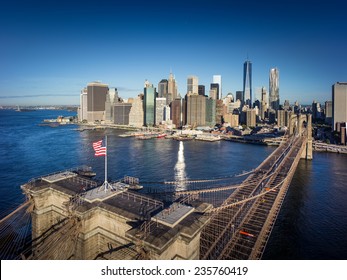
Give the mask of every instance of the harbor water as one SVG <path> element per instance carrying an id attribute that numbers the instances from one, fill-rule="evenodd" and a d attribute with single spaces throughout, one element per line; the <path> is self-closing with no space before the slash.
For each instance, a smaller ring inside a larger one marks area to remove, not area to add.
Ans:
<path id="1" fill-rule="evenodd" d="M 104 157 L 94 157 L 92 143 L 108 135 L 108 178 L 116 180 L 126 175 L 140 178 L 140 182 L 147 182 L 146 188 L 156 188 L 155 182 L 171 181 L 177 179 L 202 179 L 228 176 L 255 168 L 273 151 L 273 147 L 237 143 L 226 141 L 209 142 L 197 141 L 188 141 L 182 142 L 169 139 L 160 139 L 138 140 L 132 137 L 123 138 L 118 136 L 125 131 L 109 129 L 77 131 L 78 126 L 69 124 L 56 127 L 38 126 L 45 119 L 56 118 L 60 115 L 67 116 L 76 114 L 74 112 L 50 110 L 40 110 L 29 112 L 17 112 L 13 110 L 0 110 L 0 127 L 1 131 L 0 144 L 0 212 L 1 218 L 18 206 L 24 199 L 19 186 L 34 177 L 82 165 L 90 165 L 97 174 L 99 180 L 103 180 L 104 172 Z M 264 259 L 347 259 L 347 169 L 347 155 L 328 153 L 314 153 L 314 159 L 310 161 L 301 160 L 295 174 L 263 256 Z"/>

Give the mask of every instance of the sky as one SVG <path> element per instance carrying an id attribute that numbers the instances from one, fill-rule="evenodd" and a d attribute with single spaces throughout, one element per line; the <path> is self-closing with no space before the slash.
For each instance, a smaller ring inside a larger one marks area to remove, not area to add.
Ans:
<path id="1" fill-rule="evenodd" d="M 187 0 L 163 1 L 159 2 L 134 0 L 120 1 L 103 0 L 95 1 L 36 1 L 11 0 L 2 2 L 0 13 L 0 105 L 78 105 L 80 90 L 92 81 L 100 81 L 118 89 L 119 95 L 124 98 L 137 96 L 143 89 L 145 78 L 156 87 L 161 79 L 168 78 L 171 70 L 177 80 L 179 93 L 184 96 L 187 90 L 187 76 L 192 75 L 198 76 L 199 82 L 208 89 L 214 75 L 222 75 L 222 96 L 230 92 L 234 94 L 243 87 L 243 64 L 248 58 L 252 63 L 252 82 L 253 98 L 260 97 L 260 87 L 269 88 L 269 70 L 275 67 L 279 68 L 280 103 L 287 99 L 292 103 L 311 104 L 313 100 L 323 103 L 331 98 L 331 86 L 337 82 L 347 82 L 347 23 L 343 0 L 316 1 L 308 0 L 257 1 Z"/>

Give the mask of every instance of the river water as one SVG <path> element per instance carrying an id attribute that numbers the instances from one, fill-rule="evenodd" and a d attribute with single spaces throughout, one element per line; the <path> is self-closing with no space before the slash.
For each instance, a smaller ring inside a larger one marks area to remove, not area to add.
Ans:
<path id="1" fill-rule="evenodd" d="M 74 112 L 50 110 L 40 110 L 29 112 L 19 112 L 8 110 L 0 110 L 0 127 L 1 131 L 0 144 L 0 214 L 2 218 L 24 200 L 19 186 L 34 177 L 82 165 L 89 165 L 96 171 L 99 179 L 103 181 L 104 171 L 104 157 L 94 157 L 92 142 L 99 140 L 108 134 L 108 177 L 115 180 L 127 175 L 137 177 L 144 182 L 158 182 L 186 178 L 192 179 L 228 176 L 255 168 L 273 151 L 272 147 L 236 143 L 224 141 L 214 142 L 190 141 L 182 142 L 166 139 L 139 140 L 119 137 L 124 131 L 110 129 L 97 131 L 76 131 L 77 125 L 67 125 L 54 128 L 38 125 L 45 119 L 74 115 Z M 320 153 L 314 153 L 314 159 L 310 161 L 301 160 L 296 171 L 264 254 L 263 259 L 347 259 L 347 155 Z M 188 187 L 182 184 L 180 188 Z M 151 188 L 157 187 L 152 184 Z"/>

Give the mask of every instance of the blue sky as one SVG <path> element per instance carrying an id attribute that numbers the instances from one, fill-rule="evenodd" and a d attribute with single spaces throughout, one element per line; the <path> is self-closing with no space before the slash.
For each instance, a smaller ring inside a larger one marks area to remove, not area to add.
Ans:
<path id="1" fill-rule="evenodd" d="M 292 103 L 297 100 L 302 104 L 310 104 L 314 99 L 322 103 L 331 99 L 331 85 L 338 81 L 347 81 L 347 29 L 343 1 L 332 0 L 324 2 L 307 0 L 261 1 L 181 0 L 156 2 L 146 1 L 73 1 L 14 1 L 3 2 L 0 13 L 0 59 L 1 63 L 0 82 L 0 105 L 19 105 L 78 104 L 80 90 L 89 82 L 98 80 L 117 88 L 121 97 L 133 97 L 143 90 L 143 82 L 147 79 L 156 86 L 161 79 L 169 77 L 170 68 L 177 79 L 179 92 L 185 95 L 187 75 L 199 76 L 199 82 L 208 88 L 214 74 L 222 75 L 223 95 L 242 89 L 242 79 L 243 63 L 248 57 L 253 63 L 253 93 L 263 86 L 268 89 L 269 69 L 276 66 L 280 72 L 280 99 L 282 104 L 286 98 Z"/>

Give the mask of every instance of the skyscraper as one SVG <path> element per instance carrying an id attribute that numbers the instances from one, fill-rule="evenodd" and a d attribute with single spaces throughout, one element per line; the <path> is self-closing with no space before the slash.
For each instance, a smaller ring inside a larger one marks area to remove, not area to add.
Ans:
<path id="1" fill-rule="evenodd" d="M 283 109 L 285 110 L 289 110 L 290 108 L 290 104 L 289 100 L 285 100 L 285 101 L 283 105 Z"/>
<path id="2" fill-rule="evenodd" d="M 279 98 L 279 71 L 277 68 L 273 68 L 270 70 L 269 81 L 269 107 L 272 109 L 277 111 L 279 108 L 280 101 Z"/>
<path id="3" fill-rule="evenodd" d="M 117 88 L 111 87 L 110 89 L 109 87 L 109 91 L 110 99 L 111 103 L 114 104 L 118 103 L 119 99 L 118 101 L 119 98 Z"/>
<path id="4" fill-rule="evenodd" d="M 169 105 L 165 105 L 163 109 L 164 109 L 163 120 L 164 121 L 166 122 L 171 120 L 171 110 Z"/>
<path id="5" fill-rule="evenodd" d="M 252 106 L 252 64 L 251 62 L 247 60 L 244 64 L 243 75 L 243 103 L 249 107 L 250 109 Z"/>
<path id="6" fill-rule="evenodd" d="M 105 104 L 106 100 L 106 96 L 108 92 L 108 86 L 107 84 L 103 84 L 100 82 L 92 82 L 87 85 L 87 121 L 90 122 L 99 121 L 104 120 Z"/>
<path id="7" fill-rule="evenodd" d="M 158 87 L 158 97 L 161 98 L 167 98 L 168 88 L 168 81 L 167 79 L 163 79 L 159 82 Z"/>
<path id="8" fill-rule="evenodd" d="M 198 85 L 198 94 L 201 95 L 205 95 L 205 86 L 203 85 Z"/>
<path id="9" fill-rule="evenodd" d="M 321 107 L 319 102 L 317 102 L 314 100 L 312 104 L 311 111 L 312 109 L 312 120 L 315 121 L 320 118 L 321 118 Z"/>
<path id="10" fill-rule="evenodd" d="M 337 130 L 336 125 L 338 123 L 346 123 L 347 121 L 347 82 L 336 82 L 332 87 L 332 111 L 333 123 L 332 121 L 333 127 L 332 125 L 333 130 Z"/>
<path id="11" fill-rule="evenodd" d="M 189 76 L 187 79 L 187 94 L 198 94 L 198 77 L 194 76 Z"/>
<path id="12" fill-rule="evenodd" d="M 168 88 L 167 101 L 167 105 L 170 105 L 171 102 L 177 98 L 177 84 L 175 79 L 172 73 L 170 72 L 168 83 Z"/>
<path id="13" fill-rule="evenodd" d="M 215 98 L 214 97 L 214 96 L 211 98 L 215 99 L 220 99 L 218 98 L 220 95 L 220 85 L 217 83 L 211 83 L 210 86 L 210 90 L 215 90 L 216 94 Z"/>
<path id="14" fill-rule="evenodd" d="M 206 122 L 206 101 L 207 97 L 201 95 L 195 94 L 191 94 L 193 95 L 187 95 L 187 124 L 193 126 L 193 127 L 198 126 L 204 126 Z"/>
<path id="15" fill-rule="evenodd" d="M 114 122 L 114 107 L 118 102 L 118 93 L 117 88 L 109 88 L 109 90 L 106 96 L 105 109 L 105 121 L 108 122 Z"/>
<path id="16" fill-rule="evenodd" d="M 254 109 L 247 109 L 246 112 L 246 125 L 249 127 L 255 127 L 256 125 L 256 110 Z"/>
<path id="17" fill-rule="evenodd" d="M 144 90 L 144 99 L 143 103 L 144 119 L 144 125 L 147 126 L 154 126 L 155 124 L 155 118 L 156 104 L 155 100 L 156 96 L 156 90 L 146 79 Z"/>
<path id="18" fill-rule="evenodd" d="M 243 101 L 243 92 L 241 91 L 236 91 L 236 100 L 240 100 L 241 104 Z"/>
<path id="19" fill-rule="evenodd" d="M 219 85 L 218 88 L 217 99 L 222 99 L 222 80 L 221 75 L 213 75 L 213 84 L 217 84 Z"/>
<path id="20" fill-rule="evenodd" d="M 223 117 L 224 107 L 223 100 L 218 100 L 217 98 L 216 103 L 216 123 L 218 124 L 222 124 L 223 122 Z"/>
<path id="21" fill-rule="evenodd" d="M 105 122 L 113 122 L 113 109 L 111 103 L 111 99 L 109 91 L 106 95 L 105 108 Z"/>
<path id="22" fill-rule="evenodd" d="M 87 88 L 85 88 L 81 90 L 80 99 L 80 107 L 78 109 L 78 120 L 81 122 L 87 120 Z"/>
<path id="23" fill-rule="evenodd" d="M 266 100 L 266 88 L 264 87 L 262 87 L 261 92 L 261 99 L 260 114 L 259 114 L 261 119 L 264 119 L 265 117 L 265 113 L 266 113 L 268 108 Z"/>
<path id="24" fill-rule="evenodd" d="M 330 124 L 331 126 L 332 120 L 332 101 L 326 101 L 325 104 L 325 123 Z"/>
<path id="25" fill-rule="evenodd" d="M 266 89 L 267 88 L 263 87 L 261 89 L 261 101 L 267 102 L 266 101 Z"/>
<path id="26" fill-rule="evenodd" d="M 129 118 L 132 105 L 131 103 L 118 103 L 114 104 L 114 124 L 125 125 L 129 125 Z"/>
<path id="27" fill-rule="evenodd" d="M 143 102 L 143 98 L 144 98 L 143 94 L 139 94 L 133 101 L 131 109 L 129 113 L 129 125 L 131 125 L 137 127 L 142 127 L 144 123 L 144 119 Z"/>
<path id="28" fill-rule="evenodd" d="M 210 90 L 209 93 L 209 97 L 215 100 L 217 100 L 217 90 L 218 89 L 214 88 Z"/>
<path id="29" fill-rule="evenodd" d="M 206 120 L 206 125 L 212 127 L 216 124 L 215 120 L 216 116 L 216 100 L 210 98 L 206 98 L 206 116 L 205 114 Z"/>
<path id="30" fill-rule="evenodd" d="M 278 110 L 277 113 L 277 124 L 280 128 L 281 127 L 285 126 L 285 115 L 286 111 L 284 110 Z"/>
<path id="31" fill-rule="evenodd" d="M 171 111 L 170 109 L 172 123 L 175 124 L 176 128 L 180 128 L 182 126 L 186 124 L 186 101 L 187 100 L 179 98 L 181 99 L 176 99 L 171 102 L 170 107 L 171 105 Z"/>
<path id="32" fill-rule="evenodd" d="M 162 97 L 164 98 L 156 98 L 156 110 L 155 119 L 156 125 L 160 125 L 163 122 L 164 118 L 164 108 L 166 105 L 166 98 Z"/>

